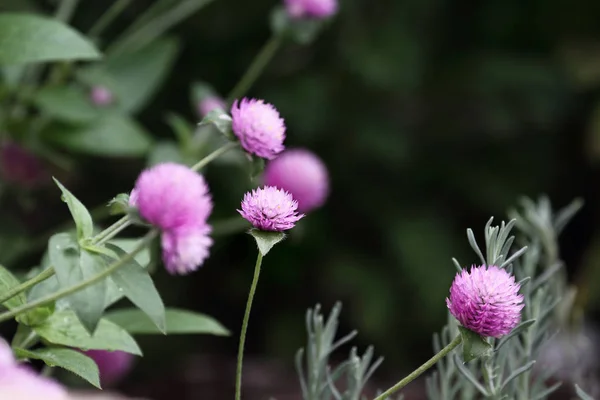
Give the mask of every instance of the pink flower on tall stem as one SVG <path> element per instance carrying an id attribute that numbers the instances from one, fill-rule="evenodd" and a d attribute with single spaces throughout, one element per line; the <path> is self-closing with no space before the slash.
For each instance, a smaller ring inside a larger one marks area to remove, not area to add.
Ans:
<path id="1" fill-rule="evenodd" d="M 285 6 L 287 12 L 291 19 L 304 18 L 325 19 L 334 15 L 338 9 L 338 4 L 337 0 L 285 0 Z"/>
<path id="2" fill-rule="evenodd" d="M 263 188 L 259 188 L 245 194 L 244 198 L 241 204 L 241 210 L 237 211 L 256 228 L 260 230 L 269 231 L 285 231 L 294 227 L 297 221 L 304 217 L 304 214 L 298 214 L 297 210 L 298 204 L 293 198 L 291 194 L 281 189 L 269 186 Z"/>

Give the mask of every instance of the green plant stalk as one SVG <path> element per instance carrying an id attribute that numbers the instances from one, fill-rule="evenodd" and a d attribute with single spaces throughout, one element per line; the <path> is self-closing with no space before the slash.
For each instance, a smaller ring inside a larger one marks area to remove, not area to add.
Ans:
<path id="1" fill-rule="evenodd" d="M 131 4 L 132 0 L 118 0 L 110 6 L 100 17 L 94 24 L 90 29 L 88 33 L 89 36 L 95 38 L 99 37 L 102 33 L 118 16 L 121 12 Z"/>
<path id="2" fill-rule="evenodd" d="M 273 35 L 264 45 L 254 59 L 246 72 L 227 97 L 227 102 L 230 104 L 236 99 L 243 97 L 252 86 L 270 61 L 282 43 L 282 37 L 279 35 Z"/>
<path id="3" fill-rule="evenodd" d="M 53 267 L 49 267 L 41 272 L 36 276 L 12 288 L 0 297 L 0 304 L 2 304 L 24 291 L 25 291 L 39 283 L 51 277 L 56 273 Z"/>
<path id="4" fill-rule="evenodd" d="M 108 277 L 115 271 L 126 263 L 130 261 L 152 241 L 159 232 L 155 230 L 151 230 L 142 240 L 140 244 L 132 251 L 122 258 L 113 263 L 100 273 L 78 283 L 70 287 L 63 289 L 32 302 L 23 305 L 7 312 L 0 314 L 0 322 L 4 322 L 26 312 L 36 308 L 53 302 L 60 299 L 71 295 L 87 287 L 95 284 Z"/>
<path id="5" fill-rule="evenodd" d="M 380 395 L 373 400 L 382 400 L 386 399 L 393 394 L 411 382 L 418 377 L 427 370 L 433 366 L 441 359 L 447 355 L 461 343 L 463 338 L 459 334 L 457 337 L 439 352 L 415 370 L 410 374 L 404 378 Z"/>
<path id="6" fill-rule="evenodd" d="M 217 158 L 224 154 L 228 151 L 238 146 L 238 142 L 230 142 L 217 149 L 202 159 L 197 163 L 191 167 L 192 170 L 197 171 L 201 170 L 204 167 Z"/>
<path id="7" fill-rule="evenodd" d="M 239 349 L 238 352 L 236 373 L 236 377 L 235 400 L 241 400 L 242 371 L 245 340 L 253 300 L 259 279 L 263 255 L 262 254 L 259 250 L 254 271 L 254 277 L 250 289 L 240 335 Z"/>
<path id="8" fill-rule="evenodd" d="M 109 240 L 113 237 L 118 233 L 130 225 L 131 223 L 129 216 L 125 215 L 103 231 L 101 232 L 92 239 L 92 244 L 100 244 L 104 243 Z"/>

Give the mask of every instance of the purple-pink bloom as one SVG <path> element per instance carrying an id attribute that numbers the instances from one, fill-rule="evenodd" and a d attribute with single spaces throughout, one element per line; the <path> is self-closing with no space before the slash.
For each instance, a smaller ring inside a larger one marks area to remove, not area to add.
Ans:
<path id="1" fill-rule="evenodd" d="M 246 193 L 241 204 L 241 210 L 237 211 L 256 228 L 260 230 L 269 231 L 283 231 L 288 230 L 294 227 L 296 222 L 300 220 L 305 215 L 297 213 L 298 203 L 290 193 L 272 186 L 266 186 L 263 188 L 259 188 Z"/>
<path id="2" fill-rule="evenodd" d="M 204 117 L 212 111 L 217 109 L 224 110 L 226 109 L 226 104 L 224 100 L 216 96 L 206 96 L 198 105 L 198 111 L 201 116 Z"/>
<path id="3" fill-rule="evenodd" d="M 163 230 L 170 230 L 186 226 L 203 226 L 212 210 L 213 205 L 208 186 L 203 177 L 186 166 L 174 163 L 162 163 L 154 166 L 142 172 L 136 182 L 133 196 L 130 196 L 130 204 L 132 197 L 139 210 L 140 215 L 151 224 Z"/>
<path id="4" fill-rule="evenodd" d="M 68 395 L 66 389 L 53 380 L 43 377 L 37 374 L 27 366 L 17 363 L 12 356 L 12 350 L 6 341 L 0 338 L 0 399 L 21 400 L 68 400 Z"/>
<path id="5" fill-rule="evenodd" d="M 273 105 L 266 103 L 262 100 L 244 98 L 240 101 L 235 101 L 231 109 L 232 121 L 232 129 L 242 146 L 247 152 L 266 159 L 274 159 L 278 154 L 284 150 L 284 144 L 286 128 L 284 122 L 279 113 Z"/>
<path id="6" fill-rule="evenodd" d="M 107 88 L 103 86 L 94 86 L 91 90 L 90 96 L 92 103 L 98 106 L 104 106 L 108 105 L 112 103 L 114 99 L 112 92 Z"/>
<path id="7" fill-rule="evenodd" d="M 83 352 L 89 357 L 93 359 L 98 367 L 102 387 L 115 384 L 127 375 L 132 369 L 135 358 L 132 354 L 121 351 L 91 350 Z"/>
<path id="8" fill-rule="evenodd" d="M 337 0 L 285 0 L 285 5 L 288 15 L 293 19 L 305 18 L 324 19 L 332 16 L 338 11 L 338 4 Z"/>
<path id="9" fill-rule="evenodd" d="M 265 184 L 269 186 L 274 186 L 288 191 L 298 203 L 298 210 L 301 212 L 308 212 L 323 205 L 328 195 L 329 189 L 329 181 L 328 172 L 326 167 L 322 160 L 313 153 L 304 149 L 291 149 L 285 151 L 274 160 L 270 161 L 266 166 L 263 179 Z"/>
<path id="10" fill-rule="evenodd" d="M 42 163 L 37 156 L 25 148 L 13 142 L 7 141 L 0 144 L 0 173 L 4 181 L 29 188 L 33 188 L 41 184 L 48 176 Z"/>
<path id="11" fill-rule="evenodd" d="M 450 295 L 446 302 L 451 314 L 466 328 L 486 337 L 493 337 L 498 338 L 511 332 L 521 320 L 521 311 L 524 306 L 523 295 L 519 295 L 520 285 L 515 282 L 515 278 L 504 269 L 493 266 L 488 267 L 484 265 L 477 267 L 473 266 L 469 272 L 465 269 L 457 274 L 450 289 Z"/>
<path id="12" fill-rule="evenodd" d="M 213 243 L 212 239 L 209 235 L 211 231 L 210 225 L 206 224 L 201 226 L 185 226 L 169 231 L 164 232 L 161 239 L 161 243 L 163 252 L 163 261 L 168 272 L 172 274 L 185 275 L 196 270 L 200 266 L 201 266 L 209 255 L 209 250 Z"/>

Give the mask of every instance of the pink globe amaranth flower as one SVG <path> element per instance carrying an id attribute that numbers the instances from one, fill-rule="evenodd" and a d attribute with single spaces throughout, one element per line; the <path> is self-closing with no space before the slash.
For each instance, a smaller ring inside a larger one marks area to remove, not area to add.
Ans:
<path id="1" fill-rule="evenodd" d="M 294 227 L 296 222 L 303 218 L 305 214 L 297 214 L 298 203 L 293 198 L 290 193 L 272 186 L 266 186 L 246 193 L 241 204 L 241 210 L 237 211 L 256 228 L 260 230 L 269 231 L 283 231 L 288 230 Z"/>
<path id="2" fill-rule="evenodd" d="M 286 128 L 284 122 L 279 113 L 271 104 L 266 103 L 262 100 L 243 98 L 241 102 L 235 101 L 231 109 L 232 121 L 232 129 L 242 146 L 247 152 L 266 159 L 273 159 L 284 150 L 284 144 Z"/>
<path id="3" fill-rule="evenodd" d="M 134 355 L 125 352 L 119 351 L 91 350 L 83 352 L 88 356 L 94 360 L 98 366 L 101 383 L 102 386 L 110 386 L 116 383 L 126 376 L 131 370 L 135 360 Z"/>
<path id="4" fill-rule="evenodd" d="M 269 186 L 274 186 L 288 191 L 298 203 L 298 210 L 301 212 L 308 212 L 317 208 L 323 205 L 329 193 L 329 180 L 327 168 L 320 158 L 310 151 L 303 149 L 291 149 L 285 151 L 275 159 L 269 162 L 266 167 L 263 178 L 265 184 Z"/>
<path id="5" fill-rule="evenodd" d="M 507 334 L 521 321 L 521 311 L 524 307 L 523 295 L 519 295 L 520 285 L 515 282 L 515 278 L 504 269 L 493 266 L 488 267 L 484 265 L 477 267 L 473 266 L 470 271 L 464 270 L 457 274 L 450 289 L 450 295 L 446 302 L 451 314 L 466 328 L 486 337 L 493 337 L 498 338 Z"/>
<path id="6" fill-rule="evenodd" d="M 338 11 L 338 4 L 337 0 L 285 0 L 285 4 L 286 10 L 290 18 L 294 19 L 305 18 L 324 19 L 332 16 Z"/>
<path id="7" fill-rule="evenodd" d="M 112 92 L 107 88 L 103 86 L 94 86 L 91 91 L 90 96 L 92 103 L 98 106 L 104 106 L 108 105 L 112 103 L 114 99 Z"/>
<path id="8" fill-rule="evenodd" d="M 212 210 L 213 205 L 208 186 L 203 177 L 186 166 L 174 163 L 162 163 L 154 166 L 142 172 L 136 182 L 130 202 L 136 204 L 141 216 L 150 223 L 164 231 L 171 230 L 184 226 L 199 226 L 204 225 Z"/>
<path id="9" fill-rule="evenodd" d="M 13 142 L 7 141 L 0 144 L 0 173 L 4 181 L 28 188 L 33 188 L 40 185 L 48 176 L 41 162 L 38 157 L 25 148 Z"/>
<path id="10" fill-rule="evenodd" d="M 224 100 L 218 97 L 214 96 L 209 96 L 200 101 L 198 107 L 198 111 L 201 116 L 204 117 L 213 110 L 220 109 L 224 111 L 226 108 L 226 104 Z"/>
<path id="11" fill-rule="evenodd" d="M 186 226 L 163 233 L 161 240 L 163 255 L 163 261 L 168 272 L 172 274 L 185 275 L 198 269 L 208 257 L 210 248 L 213 244 L 213 240 L 209 235 L 211 231 L 210 225 L 206 224 L 202 226 Z"/>
<path id="12" fill-rule="evenodd" d="M 67 391 L 61 385 L 50 379 L 38 375 L 26 366 L 16 362 L 12 354 L 12 351 L 7 342 L 0 338 L 0 399 L 21 400 L 68 400 Z"/>

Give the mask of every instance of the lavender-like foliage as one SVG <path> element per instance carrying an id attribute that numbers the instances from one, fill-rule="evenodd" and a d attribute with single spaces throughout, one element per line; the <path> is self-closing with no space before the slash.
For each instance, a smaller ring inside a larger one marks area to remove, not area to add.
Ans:
<path id="1" fill-rule="evenodd" d="M 495 350 L 490 357 L 464 364 L 455 350 L 451 358 L 438 363 L 436 372 L 428 378 L 427 385 L 428 398 L 432 400 L 472 399 L 480 396 L 486 399 L 513 399 L 522 400 L 545 399 L 560 386 L 560 382 L 552 384 L 547 383 L 553 372 L 549 369 L 532 371 L 542 345 L 557 331 L 559 317 L 556 306 L 565 296 L 567 288 L 563 265 L 559 257 L 557 236 L 582 204 L 577 201 L 554 215 L 547 199 L 543 197 L 537 204 L 528 199 L 523 200 L 522 211 L 510 211 L 512 221 L 494 227 L 490 218 L 485 228 L 485 254 L 480 248 L 472 231 L 466 231 L 469 243 L 482 263 L 489 265 L 497 265 L 514 273 L 521 286 L 525 301 L 521 322 L 510 334 L 499 340 L 489 339 Z M 457 321 L 449 314 L 449 321 L 440 334 L 434 336 L 434 350 L 438 351 L 450 342 L 457 333 Z M 514 226 L 520 231 L 518 242 L 522 247 L 516 251 L 510 251 L 515 238 L 509 234 Z M 457 260 L 453 260 L 458 270 L 463 269 Z"/>

